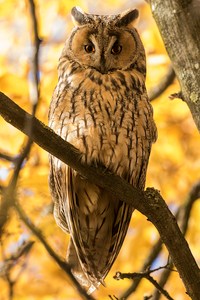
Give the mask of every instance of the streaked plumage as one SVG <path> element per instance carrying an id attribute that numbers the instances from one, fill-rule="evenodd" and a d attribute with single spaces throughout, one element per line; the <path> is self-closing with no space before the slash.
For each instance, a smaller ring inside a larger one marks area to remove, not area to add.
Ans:
<path id="1" fill-rule="evenodd" d="M 58 65 L 59 80 L 54 92 L 50 107 L 49 120 L 50 127 L 63 138 L 75 146 L 82 154 L 82 160 L 90 164 L 103 165 L 111 171 L 126 179 L 130 183 L 140 189 L 144 189 L 147 166 L 152 143 L 156 140 L 156 129 L 153 119 L 152 109 L 147 96 L 145 84 L 146 67 L 144 50 L 138 34 L 132 24 L 138 15 L 138 10 L 130 10 L 120 15 L 110 16 L 102 16 L 86 14 L 74 7 L 71 12 L 76 25 L 65 45 Z M 115 260 L 122 246 L 129 224 L 133 208 L 118 199 L 114 198 L 111 194 L 81 176 L 56 158 L 50 156 L 50 187 L 54 202 L 54 215 L 57 223 L 63 230 L 71 235 L 71 240 L 68 251 L 68 261 L 75 276 L 90 293 L 103 281 Z"/>

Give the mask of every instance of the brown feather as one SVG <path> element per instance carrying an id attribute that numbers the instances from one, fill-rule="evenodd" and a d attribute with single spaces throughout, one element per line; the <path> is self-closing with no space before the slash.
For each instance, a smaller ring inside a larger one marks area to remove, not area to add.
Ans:
<path id="1" fill-rule="evenodd" d="M 75 27 L 66 43 L 61 56 L 58 69 L 59 75 L 59 80 L 52 98 L 49 115 L 49 126 L 64 139 L 73 144 L 82 154 L 82 160 L 90 164 L 103 165 L 112 172 L 124 178 L 130 183 L 140 189 L 144 189 L 148 162 L 152 144 L 156 139 L 157 134 L 155 124 L 153 120 L 153 112 L 146 93 L 145 82 L 145 74 L 146 70 L 144 49 L 138 34 L 134 28 L 129 26 L 130 17 L 128 12 L 128 21 L 123 18 L 123 26 L 115 26 L 125 14 L 113 16 L 86 15 L 82 12 L 78 12 L 79 27 Z M 50 188 L 54 203 L 54 214 L 57 224 L 66 232 L 70 232 L 71 238 L 67 258 L 74 274 L 84 288 L 92 292 L 100 283 L 104 284 L 104 280 L 116 258 L 121 248 L 128 229 L 133 208 L 113 196 L 108 192 L 89 181 L 54 157 L 50 157 Z M 90 46 L 85 48 L 85 44 Z"/>

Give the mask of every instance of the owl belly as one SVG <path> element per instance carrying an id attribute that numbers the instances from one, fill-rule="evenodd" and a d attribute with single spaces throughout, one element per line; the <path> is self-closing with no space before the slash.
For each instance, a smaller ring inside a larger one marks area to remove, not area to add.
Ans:
<path id="1" fill-rule="evenodd" d="M 121 85 L 121 89 L 119 89 L 120 83 L 114 76 L 111 83 L 111 77 L 103 77 L 106 82 L 99 84 L 98 80 L 92 82 L 88 75 L 82 84 L 74 84 L 73 89 L 68 90 L 59 107 L 58 123 L 56 119 L 51 126 L 59 135 L 77 148 L 82 154 L 82 158 L 84 162 L 89 163 L 103 164 L 107 168 L 118 175 L 124 178 L 133 184 L 137 184 L 140 175 L 139 173 L 145 157 L 147 148 L 146 142 L 145 125 L 146 120 L 143 116 L 144 107 L 139 107 L 140 98 L 128 85 Z"/>
<path id="2" fill-rule="evenodd" d="M 128 119 L 124 124 L 120 124 L 120 118 L 117 112 L 111 117 L 106 116 L 99 111 L 95 120 L 95 125 L 92 117 L 87 111 L 83 119 L 79 117 L 74 120 L 73 124 L 71 123 L 68 128 L 67 141 L 75 146 L 83 154 L 82 158 L 84 162 L 89 163 L 102 164 L 108 169 L 122 177 L 127 178 L 127 174 L 131 174 L 132 178 L 137 159 L 136 158 L 137 153 L 136 146 L 136 135 L 135 130 L 131 131 L 127 128 L 131 126 L 133 120 L 130 119 L 129 112 L 125 113 L 123 117 Z"/>

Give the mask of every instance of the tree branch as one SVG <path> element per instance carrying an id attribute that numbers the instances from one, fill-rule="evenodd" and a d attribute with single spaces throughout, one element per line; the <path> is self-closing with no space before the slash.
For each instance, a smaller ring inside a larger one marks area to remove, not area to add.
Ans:
<path id="1" fill-rule="evenodd" d="M 15 162 L 16 159 L 17 158 L 10 155 L 9 154 L 4 152 L 5 151 L 0 150 L 0 159 L 1 159 L 11 162 Z"/>
<path id="2" fill-rule="evenodd" d="M 149 254 L 146 259 L 140 271 L 141 274 L 143 272 L 149 268 L 158 256 L 162 249 L 163 244 L 161 239 L 159 238 L 157 242 L 155 244 L 151 249 Z M 126 299 L 134 292 L 135 292 L 140 283 L 142 278 L 140 277 L 136 277 L 130 287 L 124 292 L 123 293 L 120 297 L 120 299 Z"/>
<path id="3" fill-rule="evenodd" d="M 176 214 L 176 218 L 180 224 L 181 230 L 183 234 L 184 235 L 185 235 L 188 227 L 188 223 L 193 205 L 195 201 L 199 198 L 200 198 L 200 181 L 197 181 L 192 187 L 189 192 L 184 202 L 179 208 Z M 142 273 L 149 268 L 161 252 L 163 244 L 161 239 L 159 239 L 151 249 L 149 254 L 146 259 L 140 271 L 140 273 Z M 170 276 L 171 270 L 173 266 L 173 262 L 170 258 L 169 264 L 169 268 L 163 270 L 162 274 L 160 276 L 159 283 L 158 281 L 159 286 L 164 287 Z M 134 292 L 135 292 L 142 278 L 140 277 L 136 277 L 133 282 L 131 286 L 120 296 L 120 299 L 125 299 L 129 296 Z M 155 290 L 153 294 L 153 299 L 156 300 L 160 299 L 161 293 L 157 290 Z"/>
<path id="4" fill-rule="evenodd" d="M 159 83 L 151 89 L 150 90 L 148 94 L 149 94 L 149 98 L 151 102 L 152 101 L 161 95 L 173 82 L 176 76 L 174 71 L 172 67 L 173 66 L 170 66 L 165 76 L 162 78 L 161 79 Z"/>
<path id="5" fill-rule="evenodd" d="M 39 77 L 39 52 L 40 48 L 41 40 L 39 37 L 38 28 L 38 24 L 36 14 L 35 4 L 33 0 L 29 0 L 30 12 L 32 22 L 33 36 L 33 47 L 32 68 L 32 80 L 33 82 L 32 87 L 33 89 L 31 97 L 33 105 L 33 109 L 32 114 L 34 115 L 36 111 L 38 101 L 40 92 L 39 89 L 39 82 L 40 84 Z"/>
<path id="6" fill-rule="evenodd" d="M 1 205 L 0 222 L 0 233 L 1 233 L 3 226 L 7 220 L 9 208 L 14 205 L 15 201 L 15 191 L 20 171 L 25 158 L 27 158 L 31 148 L 33 141 L 30 139 L 33 127 L 32 118 L 27 118 L 24 125 L 26 128 L 28 135 L 28 139 L 21 152 L 15 159 L 14 164 L 14 171 L 8 185 L 5 189 L 3 193 L 2 201 Z M 36 14 L 34 2 L 33 0 L 29 0 L 30 7 L 31 19 L 33 24 L 33 28 L 34 38 L 33 45 L 34 55 L 32 65 L 32 71 L 33 79 L 31 83 L 32 90 L 30 90 L 30 95 L 32 102 L 32 114 L 34 117 L 38 105 L 39 93 L 39 76 L 38 78 L 39 70 L 39 54 L 40 40 L 38 36 L 38 30 Z"/>
<path id="7" fill-rule="evenodd" d="M 94 298 L 86 293 L 86 292 L 80 285 L 72 274 L 70 266 L 56 254 L 50 246 L 45 239 L 42 234 L 32 222 L 26 215 L 19 203 L 16 202 L 15 204 L 15 208 L 19 215 L 22 220 L 26 225 L 35 235 L 40 241 L 43 245 L 49 254 L 56 262 L 60 267 L 61 269 L 65 271 L 65 272 L 73 283 L 76 288 L 83 299 L 88 300 L 94 300 Z"/>
<path id="8" fill-rule="evenodd" d="M 140 273 L 135 273 L 137 272 L 131 273 L 125 273 L 117 272 L 115 276 L 114 275 L 114 279 L 118 280 L 127 278 L 128 279 L 136 280 L 134 279 L 141 278 L 139 279 L 145 278 L 151 282 L 161 294 L 165 296 L 166 298 L 170 300 L 174 300 L 169 294 L 166 290 L 162 289 L 164 288 L 158 284 L 158 283 L 150 274 L 156 271 L 160 270 L 164 268 L 166 268 L 166 266 L 164 267 L 160 267 L 156 269 L 152 270 L 147 270 Z"/>
<path id="9" fill-rule="evenodd" d="M 3 250 L 3 243 L 1 239 L 0 242 L 2 250 L 2 256 L 3 260 L 0 264 L 0 277 L 1 277 L 6 280 L 9 289 L 8 294 L 9 300 L 12 300 L 14 296 L 14 287 L 19 279 L 20 276 L 24 270 L 25 265 L 24 263 L 18 268 L 18 272 L 15 271 L 14 274 L 15 274 L 14 279 L 11 272 L 14 267 L 15 267 L 18 262 L 22 256 L 27 256 L 31 249 L 34 243 L 33 241 L 28 241 L 24 243 L 9 257 L 5 257 L 5 254 Z"/>
<path id="10" fill-rule="evenodd" d="M 4 94 L 0 92 L 0 112 L 2 117 L 8 122 L 26 134 L 30 134 L 25 125 L 25 120 L 30 119 L 32 120 L 33 128 L 31 138 L 34 141 L 45 150 L 58 158 L 92 182 L 104 188 L 123 201 L 131 205 L 147 217 L 147 219 L 153 223 L 157 229 L 170 254 L 177 269 L 185 285 L 188 295 L 194 300 L 199 300 L 200 271 L 186 241 L 183 236 L 176 222 L 175 218 L 170 211 L 159 193 L 153 189 L 149 189 L 145 192 L 139 190 L 130 185 L 130 184 L 118 176 L 109 173 L 93 166 L 89 166 L 80 162 L 81 155 L 79 151 L 56 134 L 49 128 L 41 123 L 40 121 L 23 110 Z"/>
<path id="11" fill-rule="evenodd" d="M 189 220 L 191 213 L 191 212 L 194 202 L 200 198 L 200 181 L 199 181 L 194 184 L 190 190 L 186 199 L 183 204 L 179 208 L 177 212 L 176 217 L 177 218 L 180 225 L 181 230 L 184 236 L 186 234 L 188 227 Z M 169 263 L 170 268 L 165 269 L 160 276 L 159 282 L 158 282 L 161 287 L 165 287 L 164 286 L 168 280 L 171 274 L 171 268 L 173 268 L 173 263 L 171 259 L 170 258 Z M 155 300 L 159 300 L 161 296 L 161 294 L 157 291 L 159 290 L 155 290 L 153 294 L 153 299 Z"/>

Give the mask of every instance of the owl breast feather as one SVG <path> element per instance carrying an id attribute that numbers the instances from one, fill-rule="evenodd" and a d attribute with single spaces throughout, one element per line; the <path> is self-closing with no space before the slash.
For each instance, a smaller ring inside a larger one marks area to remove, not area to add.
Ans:
<path id="1" fill-rule="evenodd" d="M 59 123 L 62 123 L 57 133 L 61 135 L 66 140 L 80 150 L 83 155 L 83 160 L 88 163 L 99 162 L 104 165 L 112 171 L 123 177 L 128 172 L 130 181 L 137 180 L 138 174 L 136 174 L 141 158 L 148 160 L 151 143 L 150 133 L 148 134 L 148 120 L 152 115 L 152 110 L 147 98 L 144 83 L 144 79 L 140 73 L 134 70 L 132 72 L 120 71 L 116 71 L 112 73 L 103 75 L 95 70 L 85 70 L 81 72 L 67 77 L 68 83 L 68 87 L 61 91 L 62 103 L 59 103 L 60 108 L 62 106 Z"/>

